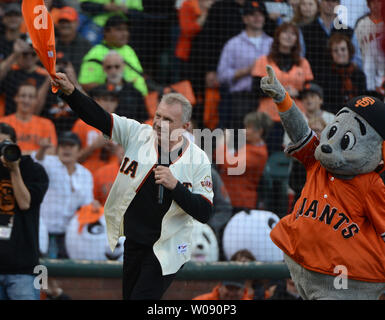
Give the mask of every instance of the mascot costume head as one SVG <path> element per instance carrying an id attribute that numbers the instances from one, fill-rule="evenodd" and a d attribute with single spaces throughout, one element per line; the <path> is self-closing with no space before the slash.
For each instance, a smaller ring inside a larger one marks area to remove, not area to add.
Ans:
<path id="1" fill-rule="evenodd" d="M 368 173 L 377 170 L 383 170 L 385 130 L 385 103 L 374 97 L 364 96 L 360 96 L 350 100 L 337 114 L 335 120 L 326 127 L 323 131 L 320 138 L 320 143 L 315 152 L 316 159 L 319 160 L 323 167 L 338 177 L 348 179 L 360 174 Z"/>

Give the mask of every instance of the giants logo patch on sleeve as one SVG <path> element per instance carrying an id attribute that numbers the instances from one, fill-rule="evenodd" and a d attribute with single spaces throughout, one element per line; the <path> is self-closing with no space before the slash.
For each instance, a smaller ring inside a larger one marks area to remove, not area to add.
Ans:
<path id="1" fill-rule="evenodd" d="M 213 189 L 211 177 L 209 176 L 207 176 L 200 182 L 202 187 L 208 192 L 212 192 L 212 187 Z"/>

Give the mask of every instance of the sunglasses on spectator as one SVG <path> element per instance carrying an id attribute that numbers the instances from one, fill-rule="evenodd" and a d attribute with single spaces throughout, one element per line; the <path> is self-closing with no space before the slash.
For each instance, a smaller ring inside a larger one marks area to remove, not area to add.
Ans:
<path id="1" fill-rule="evenodd" d="M 107 65 L 104 67 L 108 70 L 115 68 L 113 69 L 119 69 L 123 66 L 119 65 Z"/>

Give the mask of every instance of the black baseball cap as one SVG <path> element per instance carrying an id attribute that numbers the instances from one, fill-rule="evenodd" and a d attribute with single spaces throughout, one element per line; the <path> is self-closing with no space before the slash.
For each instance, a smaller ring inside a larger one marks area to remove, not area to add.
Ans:
<path id="1" fill-rule="evenodd" d="M 375 97 L 362 95 L 354 98 L 348 101 L 345 106 L 352 110 L 352 111 L 356 113 L 366 120 L 385 141 L 385 103 L 379 99 Z"/>
<path id="2" fill-rule="evenodd" d="M 127 19 L 120 15 L 113 15 L 107 20 L 104 26 L 104 29 L 107 29 L 113 27 L 119 26 L 124 24 L 128 26 L 129 28 L 129 23 Z"/>
<path id="3" fill-rule="evenodd" d="M 257 11 L 258 11 L 267 16 L 267 11 L 265 5 L 262 1 L 252 0 L 247 0 L 244 5 L 242 9 L 242 14 L 245 15 L 250 15 Z"/>
<path id="4" fill-rule="evenodd" d="M 58 145 L 63 144 L 68 144 L 77 145 L 81 146 L 81 142 L 77 134 L 74 133 L 70 131 L 65 131 L 67 132 L 62 132 L 58 137 Z"/>

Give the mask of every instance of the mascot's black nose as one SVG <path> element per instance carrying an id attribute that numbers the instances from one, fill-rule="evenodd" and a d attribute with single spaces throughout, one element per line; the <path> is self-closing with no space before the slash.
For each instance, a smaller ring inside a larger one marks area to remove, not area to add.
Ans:
<path id="1" fill-rule="evenodd" d="M 332 153 L 332 148 L 328 145 L 322 145 L 321 147 L 321 151 L 324 153 Z"/>

